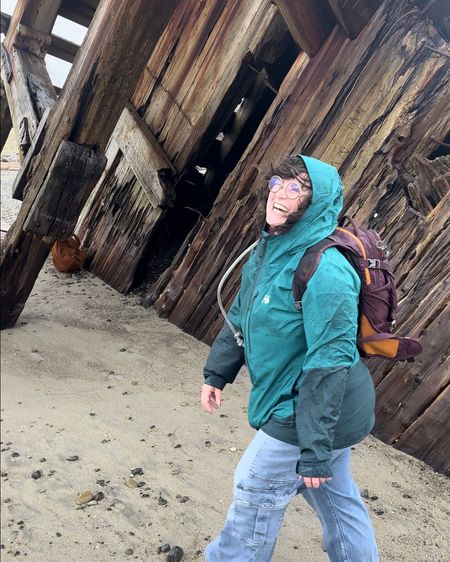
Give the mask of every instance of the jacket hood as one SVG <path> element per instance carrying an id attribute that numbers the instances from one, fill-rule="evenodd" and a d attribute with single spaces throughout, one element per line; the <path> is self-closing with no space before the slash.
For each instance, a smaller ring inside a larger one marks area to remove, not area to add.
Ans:
<path id="1" fill-rule="evenodd" d="M 304 161 L 312 183 L 312 198 L 309 206 L 302 218 L 287 232 L 276 236 L 283 247 L 284 252 L 292 250 L 297 252 L 302 249 L 306 249 L 328 236 L 336 229 L 338 218 L 343 206 L 343 189 L 342 182 L 335 167 L 311 157 L 298 155 Z"/>

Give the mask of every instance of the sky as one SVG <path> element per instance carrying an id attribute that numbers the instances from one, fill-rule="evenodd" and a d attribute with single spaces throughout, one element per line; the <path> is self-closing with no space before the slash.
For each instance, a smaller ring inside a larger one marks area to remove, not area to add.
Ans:
<path id="1" fill-rule="evenodd" d="M 87 28 L 58 16 L 52 31 L 52 35 L 57 35 L 79 45 L 80 46 L 87 31 Z M 55 86 L 62 87 L 71 67 L 71 64 L 56 58 L 48 54 L 45 59 L 48 72 L 52 81 Z M 17 0 L 1 0 L 1 11 L 10 15 L 13 13 Z M 2 33 L 1 37 L 3 41 L 4 37 Z"/>

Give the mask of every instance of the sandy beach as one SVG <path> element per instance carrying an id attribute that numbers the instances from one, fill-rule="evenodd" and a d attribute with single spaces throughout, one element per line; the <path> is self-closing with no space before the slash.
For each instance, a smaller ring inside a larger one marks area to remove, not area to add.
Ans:
<path id="1" fill-rule="evenodd" d="M 1 407 L 2 560 L 25 559 L 34 562 L 101 562 L 111 560 L 167 561 L 166 545 L 182 547 L 184 561 L 203 560 L 204 545 L 219 531 L 231 496 L 233 470 L 253 433 L 246 421 L 247 376 L 243 371 L 234 385 L 226 389 L 222 410 L 211 417 L 198 406 L 203 366 L 209 348 L 140 306 L 136 295 L 122 296 L 86 271 L 74 275 L 59 274 L 48 260 L 16 326 L 1 333 L 2 402 Z M 450 489 L 448 480 L 422 463 L 370 437 L 354 449 L 353 472 L 374 523 L 383 562 L 444 562 L 450 559 Z M 276 550 L 273 562 L 324 562 L 328 559 L 322 548 L 320 526 L 301 496 L 290 504 Z"/>

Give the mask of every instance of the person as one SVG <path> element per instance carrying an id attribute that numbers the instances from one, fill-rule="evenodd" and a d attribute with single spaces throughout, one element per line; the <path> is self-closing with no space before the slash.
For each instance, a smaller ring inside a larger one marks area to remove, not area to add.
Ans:
<path id="1" fill-rule="evenodd" d="M 331 562 L 374 562 L 379 560 L 376 541 L 369 517 L 350 472 L 350 448 L 364 438 L 373 427 L 375 395 L 370 374 L 360 358 L 356 344 L 360 279 L 346 258 L 335 248 L 327 248 L 309 282 L 299 311 L 295 306 L 292 288 L 294 273 L 305 250 L 335 231 L 343 199 L 342 183 L 335 167 L 310 157 L 292 154 L 272 168 L 265 205 L 265 226 L 258 241 L 243 269 L 240 288 L 228 314 L 228 321 L 243 335 L 244 347 L 239 346 L 227 322 L 212 345 L 204 370 L 204 382 L 201 394 L 201 406 L 209 413 L 220 408 L 224 386 L 233 382 L 242 365 L 246 364 L 252 384 L 248 406 L 249 423 L 257 432 L 238 464 L 234 478 L 233 499 L 220 535 L 206 546 L 205 555 L 206 562 L 265 562 L 271 560 L 285 511 L 291 499 L 300 493 L 314 510 L 322 525 L 324 547 Z"/>

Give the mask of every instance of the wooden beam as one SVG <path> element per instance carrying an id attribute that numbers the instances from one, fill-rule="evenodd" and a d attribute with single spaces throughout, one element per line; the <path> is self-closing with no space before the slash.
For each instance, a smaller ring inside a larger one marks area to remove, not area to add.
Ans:
<path id="1" fill-rule="evenodd" d="M 50 37 L 50 44 L 48 47 L 48 54 L 56 57 L 62 60 L 72 63 L 78 51 L 79 45 L 53 34 Z M 1 17 L 2 33 L 6 34 L 10 26 L 11 16 L 2 12 Z"/>
<path id="2" fill-rule="evenodd" d="M 27 192 L 15 223 L 9 230 L 4 242 L 0 267 L 2 295 L 1 328 L 13 326 L 22 310 L 54 240 L 51 236 L 42 236 L 23 231 L 30 213 L 39 221 L 39 205 L 34 206 L 62 142 L 66 140 L 76 144 L 94 147 L 97 154 L 104 151 L 116 123 L 148 59 L 179 0 L 168 0 L 162 5 L 156 0 L 105 0 L 100 5 L 83 44 L 84 56 L 77 57 L 63 89 L 50 114 L 42 148 L 27 184 Z M 80 189 L 85 203 L 93 186 L 85 183 Z M 56 198 L 64 186 L 54 185 L 51 190 Z"/>
<path id="3" fill-rule="evenodd" d="M 5 47 L 9 50 L 15 42 L 17 27 L 21 24 L 33 29 L 44 34 L 50 34 L 59 11 L 61 0 L 18 0 L 9 25 L 9 30 L 5 38 Z"/>
<path id="4" fill-rule="evenodd" d="M 276 0 L 276 4 L 285 20 L 287 26 L 297 44 L 311 57 L 315 56 L 330 33 L 336 23 L 334 15 L 327 0 L 303 0 L 300 2 L 297 0 Z"/>
<path id="5" fill-rule="evenodd" d="M 89 27 L 99 3 L 99 0 L 78 0 L 77 2 L 73 2 L 73 0 L 63 0 L 60 7 L 59 15 L 85 27 Z"/>
<path id="6" fill-rule="evenodd" d="M 2 71 L 2 77 L 4 82 L 13 124 L 22 154 L 22 158 L 26 155 L 39 124 L 41 118 L 47 108 L 52 106 L 56 98 L 56 94 L 48 74 L 43 58 L 13 46 L 10 51 L 8 58 L 12 69 L 12 77 L 8 83 L 5 67 Z"/>
<path id="7" fill-rule="evenodd" d="M 380 5 L 382 0 L 329 0 L 330 5 L 335 15 L 338 22 L 350 39 L 355 39 L 371 18 Z"/>
<path id="8" fill-rule="evenodd" d="M 124 155 L 137 179 L 145 191 L 153 207 L 172 205 L 174 195 L 160 179 L 159 174 L 164 169 L 175 174 L 175 169 L 145 123 L 131 104 L 127 104 L 116 126 L 113 137 L 118 147 Z"/>
<path id="9" fill-rule="evenodd" d="M 11 115 L 7 101 L 5 89 L 2 81 L 1 80 L 0 102 L 1 100 L 0 109 L 0 152 L 2 151 L 5 144 L 12 128 L 12 124 Z"/>

